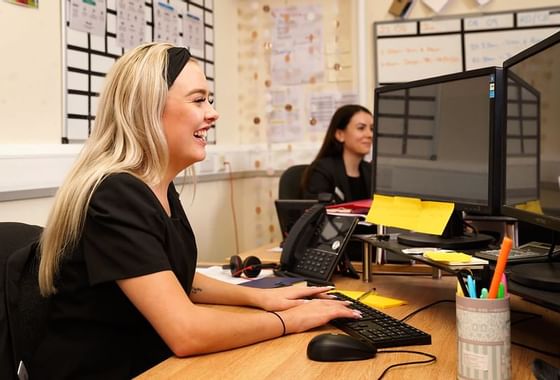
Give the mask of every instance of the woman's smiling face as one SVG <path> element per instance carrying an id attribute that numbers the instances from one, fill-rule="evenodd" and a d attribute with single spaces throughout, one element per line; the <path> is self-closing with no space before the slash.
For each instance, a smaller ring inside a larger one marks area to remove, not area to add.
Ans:
<path id="1" fill-rule="evenodd" d="M 162 123 L 169 150 L 169 165 L 177 172 L 205 158 L 206 134 L 209 128 L 214 125 L 219 116 L 211 104 L 213 100 L 209 93 L 206 78 L 199 65 L 194 60 L 190 60 L 183 68 L 181 72 L 169 89 L 162 117 Z"/>

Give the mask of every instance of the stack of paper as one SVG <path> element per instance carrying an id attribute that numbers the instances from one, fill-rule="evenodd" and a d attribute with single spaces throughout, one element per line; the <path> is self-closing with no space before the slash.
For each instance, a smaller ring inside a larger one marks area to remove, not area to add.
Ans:
<path id="1" fill-rule="evenodd" d="M 462 266 L 466 267 L 471 266 L 476 266 L 488 264 L 488 261 L 483 259 L 477 258 L 461 252 L 449 251 L 448 252 L 442 251 L 428 251 L 424 252 L 423 256 L 433 261 L 440 262 L 450 266 Z"/>

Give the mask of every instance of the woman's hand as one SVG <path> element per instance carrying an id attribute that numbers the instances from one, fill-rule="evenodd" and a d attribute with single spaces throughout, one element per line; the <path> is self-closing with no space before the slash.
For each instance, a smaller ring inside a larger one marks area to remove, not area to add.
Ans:
<path id="1" fill-rule="evenodd" d="M 323 325 L 336 318 L 353 318 L 358 319 L 362 317 L 361 313 L 357 310 L 350 309 L 348 306 L 351 302 L 347 301 L 318 299 L 308 300 L 300 305 L 281 312 L 277 312 L 283 320 L 286 327 L 286 333 L 295 333 L 305 331 Z"/>
<path id="2" fill-rule="evenodd" d="M 290 287 L 285 287 L 270 289 L 260 289 L 255 298 L 254 306 L 261 308 L 268 311 L 277 311 L 286 310 L 303 304 L 314 298 L 329 299 L 334 298 L 326 293 L 334 288 L 329 286 L 319 287 L 311 287 L 289 286 Z"/>

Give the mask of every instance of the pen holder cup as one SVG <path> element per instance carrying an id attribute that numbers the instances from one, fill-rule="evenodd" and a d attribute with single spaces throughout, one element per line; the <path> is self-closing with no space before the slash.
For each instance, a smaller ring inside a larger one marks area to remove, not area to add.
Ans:
<path id="1" fill-rule="evenodd" d="M 484 299 L 470 298 L 456 295 L 457 341 L 457 379 L 511 380 L 511 359 L 510 316 L 509 295 L 500 299 Z"/>

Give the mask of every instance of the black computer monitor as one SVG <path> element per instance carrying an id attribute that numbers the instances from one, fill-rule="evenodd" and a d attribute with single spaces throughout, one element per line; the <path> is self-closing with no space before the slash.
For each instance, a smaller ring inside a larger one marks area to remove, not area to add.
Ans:
<path id="1" fill-rule="evenodd" d="M 376 88 L 374 110 L 375 139 L 373 147 L 373 188 L 375 193 L 385 195 L 415 197 L 423 200 L 452 202 L 456 205 L 453 214 L 442 236 L 411 233 L 402 233 L 397 237 L 400 243 L 417 246 L 432 246 L 456 249 L 468 249 L 486 246 L 494 240 L 491 236 L 465 232 L 463 213 L 494 215 L 499 213 L 501 202 L 501 178 L 500 161 L 502 149 L 501 139 L 503 96 L 503 84 L 502 69 L 491 67 L 404 83 Z"/>
<path id="2" fill-rule="evenodd" d="M 533 288 L 560 292 L 560 265 L 552 253 L 560 232 L 560 33 L 557 33 L 510 58 L 504 62 L 504 77 L 508 84 L 506 92 L 507 101 L 504 113 L 506 120 L 505 136 L 506 140 L 504 174 L 504 203 L 501 210 L 504 215 L 514 217 L 523 222 L 540 227 L 546 231 L 545 242 L 551 245 L 550 254 L 545 262 L 515 265 L 511 269 L 511 281 Z"/>

